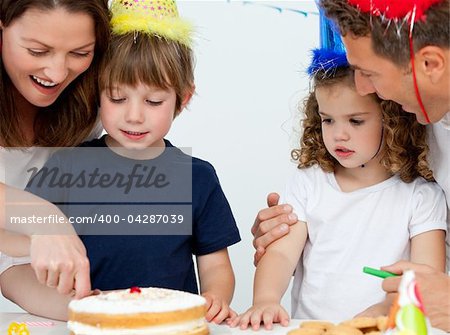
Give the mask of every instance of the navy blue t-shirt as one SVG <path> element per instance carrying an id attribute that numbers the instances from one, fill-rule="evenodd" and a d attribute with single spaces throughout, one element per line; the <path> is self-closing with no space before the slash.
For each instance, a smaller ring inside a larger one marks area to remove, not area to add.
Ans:
<path id="1" fill-rule="evenodd" d="M 104 290 L 127 288 L 134 286 L 146 287 L 150 286 L 176 289 L 198 294 L 198 288 L 192 255 L 204 255 L 216 252 L 240 241 L 239 232 L 228 202 L 223 192 L 213 166 L 207 162 L 187 155 L 165 139 L 166 149 L 157 159 L 164 160 L 172 165 L 189 164 L 187 172 L 192 181 L 184 184 L 174 182 L 178 188 L 158 198 L 156 203 L 165 197 L 178 198 L 177 202 L 188 206 L 192 216 L 192 234 L 185 233 L 168 235 L 155 234 L 127 235 L 80 235 L 86 248 L 90 262 L 92 287 Z M 127 166 L 137 161 L 117 155 L 105 145 L 105 137 L 81 144 L 85 148 L 105 148 L 87 163 L 78 153 L 62 150 L 53 155 L 43 168 L 51 169 L 57 167 L 61 173 L 77 171 L 78 177 L 83 170 L 84 175 L 87 164 L 92 165 L 99 171 L 113 171 L 119 166 Z M 63 193 L 59 187 L 50 187 L 47 181 L 36 183 L 38 175 L 28 184 L 28 190 L 57 204 L 75 202 L 86 199 L 82 206 L 61 207 L 67 216 L 73 215 L 74 207 L 77 216 L 95 216 L 103 205 L 91 200 L 113 197 L 121 191 L 103 188 L 99 194 L 81 194 L 76 187 L 65 189 Z M 143 187 L 144 193 L 133 194 L 133 189 L 125 197 L 126 201 L 145 198 L 150 203 L 155 199 L 151 190 Z M 154 160 L 139 160 L 139 166 L 150 166 Z M 129 203 L 113 203 L 114 207 L 129 208 Z M 76 180 L 81 185 L 81 177 Z M 181 173 L 180 179 L 186 177 Z"/>

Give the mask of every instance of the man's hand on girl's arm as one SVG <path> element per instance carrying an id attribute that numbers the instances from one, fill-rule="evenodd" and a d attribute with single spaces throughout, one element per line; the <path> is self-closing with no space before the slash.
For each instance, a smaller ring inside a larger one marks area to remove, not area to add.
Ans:
<path id="1" fill-rule="evenodd" d="M 264 254 L 266 249 L 270 244 L 279 239 L 288 233 L 291 225 L 296 223 L 298 220 L 297 216 L 293 213 L 293 207 L 287 204 L 279 204 L 279 195 L 276 193 L 270 193 L 267 197 L 267 201 L 268 207 L 260 210 L 251 229 L 253 236 L 254 236 L 253 245 L 256 250 L 254 256 L 254 265 L 257 265 Z"/>

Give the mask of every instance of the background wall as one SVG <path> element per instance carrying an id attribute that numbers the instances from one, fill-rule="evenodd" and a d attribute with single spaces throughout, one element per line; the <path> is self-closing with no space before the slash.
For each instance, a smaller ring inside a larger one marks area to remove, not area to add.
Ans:
<path id="1" fill-rule="evenodd" d="M 241 313 L 251 305 L 253 276 L 254 272 L 252 238 L 250 229 L 258 211 L 266 206 L 266 195 L 272 191 L 282 191 L 288 173 L 294 166 L 290 161 L 290 149 L 298 142 L 294 129 L 298 123 L 297 103 L 307 94 L 308 82 L 305 70 L 309 62 L 309 50 L 319 44 L 319 34 L 317 9 L 313 0 L 299 1 L 246 2 L 242 1 L 179 1 L 179 10 L 182 16 L 192 20 L 198 29 L 195 47 L 197 63 L 196 68 L 196 80 L 197 92 L 190 105 L 175 122 L 167 138 L 175 145 L 181 147 L 191 147 L 193 155 L 209 161 L 215 166 L 223 188 L 231 205 L 240 229 L 242 241 L 229 249 L 236 276 L 236 290 L 232 307 Z M 0 311 L 11 311 L 13 307 L 0 300 Z M 290 298 L 288 293 L 282 301 L 290 311 Z"/>
<path id="2" fill-rule="evenodd" d="M 193 155 L 210 161 L 215 167 L 223 188 L 231 205 L 240 229 L 242 241 L 229 249 L 236 276 L 236 291 L 232 306 L 238 311 L 243 311 L 251 305 L 253 276 L 254 272 L 252 238 L 250 230 L 258 211 L 266 206 L 266 195 L 272 191 L 283 191 L 286 178 L 294 166 L 290 161 L 290 150 L 298 141 L 294 128 L 298 125 L 298 103 L 307 94 L 309 82 L 304 72 L 309 62 L 309 50 L 317 46 L 319 42 L 319 19 L 314 1 L 293 1 L 251 2 L 245 5 L 243 1 L 179 1 L 179 12 L 197 25 L 198 36 L 195 47 L 197 60 L 196 71 L 197 95 L 193 98 L 188 110 L 184 111 L 175 122 L 168 138 L 177 146 L 192 147 Z M 288 293 L 283 300 L 285 306 L 290 309 L 290 296 Z M 304 15 L 294 10 L 317 13 Z"/>

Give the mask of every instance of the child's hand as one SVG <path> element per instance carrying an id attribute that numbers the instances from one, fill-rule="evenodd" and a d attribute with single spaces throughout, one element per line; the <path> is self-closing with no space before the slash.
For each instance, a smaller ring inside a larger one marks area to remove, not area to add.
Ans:
<path id="1" fill-rule="evenodd" d="M 274 322 L 279 323 L 283 326 L 288 326 L 289 322 L 289 316 L 285 309 L 281 305 L 277 303 L 264 303 L 262 304 L 257 304 L 252 307 L 243 314 L 240 315 L 231 319 L 228 323 L 230 327 L 235 327 L 239 325 L 241 329 L 246 329 L 250 323 L 254 331 L 260 329 L 260 324 L 263 323 L 266 330 L 271 330 Z"/>
<path id="2" fill-rule="evenodd" d="M 205 317 L 208 322 L 213 322 L 219 324 L 225 320 L 229 318 L 234 318 L 238 315 L 231 309 L 226 301 L 222 300 L 222 298 L 212 293 L 206 292 L 201 295 L 206 299 L 207 312 Z"/>
<path id="3" fill-rule="evenodd" d="M 383 315 L 388 315 L 391 306 L 396 297 L 396 294 L 392 293 L 386 295 L 386 299 L 382 302 L 373 305 L 369 307 L 360 313 L 355 316 L 356 317 L 377 317 Z"/>
<path id="4" fill-rule="evenodd" d="M 376 317 L 384 315 L 388 315 L 389 313 L 390 306 L 383 303 L 378 303 L 369 307 L 360 313 L 355 316 L 356 317 Z"/>

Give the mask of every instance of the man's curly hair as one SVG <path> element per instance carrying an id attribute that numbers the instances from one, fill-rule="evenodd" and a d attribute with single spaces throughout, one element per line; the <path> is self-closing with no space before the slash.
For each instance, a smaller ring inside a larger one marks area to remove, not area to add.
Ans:
<path id="1" fill-rule="evenodd" d="M 387 58 L 397 65 L 404 67 L 408 66 L 410 60 L 409 41 L 409 35 L 410 25 L 406 22 L 395 22 L 395 20 L 386 20 L 379 16 L 375 16 L 369 13 L 362 13 L 359 9 L 348 3 L 348 0 L 319 0 L 319 6 L 323 9 L 326 16 L 336 22 L 341 34 L 345 37 L 349 32 L 358 37 L 371 37 L 374 52 L 378 55 Z M 450 46 L 450 29 L 449 0 L 444 0 L 428 8 L 424 18 L 414 23 L 413 40 L 416 51 L 430 45 L 448 49 Z"/>
<path id="2" fill-rule="evenodd" d="M 372 94 L 373 99 L 380 103 L 383 120 L 383 137 L 385 141 L 381 163 L 389 173 L 396 174 L 405 182 L 411 182 L 420 176 L 429 181 L 434 180 L 426 158 L 429 150 L 426 140 L 426 128 L 417 122 L 414 115 L 404 112 L 399 105 L 391 101 L 384 101 Z M 313 77 L 314 89 L 305 100 L 303 108 L 304 118 L 301 122 L 303 132 L 300 142 L 300 148 L 292 150 L 291 155 L 298 164 L 298 168 L 306 168 L 317 164 L 326 172 L 334 172 L 335 168 L 339 163 L 326 149 L 322 135 L 322 124 L 315 92 L 316 87 L 330 87 L 337 84 L 344 84 L 354 88 L 354 82 L 353 71 L 348 67 L 342 67 L 337 69 L 332 73 L 317 72 Z"/>

